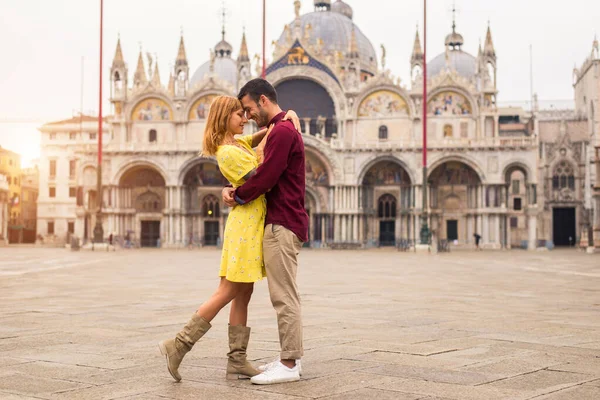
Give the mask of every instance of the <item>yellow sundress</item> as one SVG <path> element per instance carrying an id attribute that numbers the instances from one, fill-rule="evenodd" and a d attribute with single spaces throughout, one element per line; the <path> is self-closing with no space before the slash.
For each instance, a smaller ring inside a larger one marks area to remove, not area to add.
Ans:
<path id="1" fill-rule="evenodd" d="M 266 212 L 266 200 L 264 194 L 258 198 L 246 204 L 234 207 L 229 214 L 225 227 L 221 262 L 219 276 L 223 277 L 232 282 L 241 282 L 248 283 L 258 281 L 266 277 L 263 259 L 263 245 L 264 227 Z M 236 188 L 242 185 L 246 181 L 242 178 L 259 165 L 256 154 L 252 148 L 252 134 L 236 139 L 244 149 L 231 145 L 219 146 L 216 155 L 219 168 L 224 177 Z"/>

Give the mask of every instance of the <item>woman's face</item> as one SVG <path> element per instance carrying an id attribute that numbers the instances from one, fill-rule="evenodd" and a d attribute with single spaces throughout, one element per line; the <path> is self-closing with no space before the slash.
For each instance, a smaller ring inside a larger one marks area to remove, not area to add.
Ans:
<path id="1" fill-rule="evenodd" d="M 248 122 L 247 118 L 245 117 L 243 109 L 240 109 L 232 113 L 229 122 L 229 131 L 235 135 L 239 135 L 243 133 L 245 124 Z"/>

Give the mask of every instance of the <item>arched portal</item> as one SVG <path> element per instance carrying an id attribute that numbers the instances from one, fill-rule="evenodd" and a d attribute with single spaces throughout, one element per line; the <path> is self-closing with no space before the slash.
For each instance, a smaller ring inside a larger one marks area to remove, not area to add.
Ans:
<path id="1" fill-rule="evenodd" d="M 364 234 L 368 241 L 372 241 L 381 246 L 392 246 L 400 239 L 409 239 L 413 237 L 414 217 L 411 213 L 413 206 L 413 189 L 411 179 L 407 172 L 399 162 L 389 159 L 382 159 L 369 167 L 364 174 L 362 180 L 362 206 L 365 215 Z"/>
<path id="2" fill-rule="evenodd" d="M 119 215 L 116 222 L 118 233 L 125 237 L 126 242 L 138 244 L 143 247 L 160 247 L 163 240 L 163 211 L 167 203 L 166 194 L 166 183 L 162 174 L 152 166 L 146 165 L 136 165 L 125 171 L 118 182 L 118 204 L 120 209 L 124 210 L 123 215 Z"/>
<path id="3" fill-rule="evenodd" d="M 224 206 L 221 201 L 221 189 L 230 183 L 223 176 L 215 163 L 204 159 L 200 159 L 188 169 L 183 178 L 183 205 L 185 226 L 183 241 L 187 244 L 217 245 L 220 241 L 225 220 L 222 210 Z"/>
<path id="4" fill-rule="evenodd" d="M 478 193 L 481 188 L 481 180 L 478 174 L 467 164 L 457 161 L 448 161 L 436 167 L 431 173 L 428 180 L 430 188 L 430 207 L 432 211 L 432 228 L 436 233 L 437 239 L 446 239 L 453 243 L 468 243 L 475 233 L 481 234 L 477 224 Z"/>
<path id="5" fill-rule="evenodd" d="M 337 122 L 335 112 L 335 106 L 333 101 L 327 90 L 317 83 L 311 80 L 303 79 L 293 79 L 280 82 L 276 87 L 278 95 L 278 102 L 283 109 L 291 109 L 297 112 L 300 118 L 303 132 L 313 135 L 319 134 L 325 138 L 329 138 L 335 133 L 337 133 Z"/>

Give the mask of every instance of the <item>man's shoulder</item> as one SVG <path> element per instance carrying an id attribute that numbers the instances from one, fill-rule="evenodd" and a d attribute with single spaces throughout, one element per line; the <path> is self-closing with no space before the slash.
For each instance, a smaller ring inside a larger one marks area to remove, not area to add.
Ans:
<path id="1" fill-rule="evenodd" d="M 288 120 L 280 121 L 276 123 L 271 133 L 273 136 L 280 135 L 292 137 L 296 137 L 300 135 L 300 134 L 295 128 L 292 122 Z"/>

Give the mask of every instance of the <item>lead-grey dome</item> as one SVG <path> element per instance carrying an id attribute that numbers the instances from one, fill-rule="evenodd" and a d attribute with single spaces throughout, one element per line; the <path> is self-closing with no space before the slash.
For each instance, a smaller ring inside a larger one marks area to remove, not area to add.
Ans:
<path id="1" fill-rule="evenodd" d="M 456 70 L 458 74 L 468 79 L 474 78 L 476 71 L 476 58 L 473 56 L 461 50 L 448 50 L 448 65 L 451 70 Z M 428 75 L 432 77 L 439 74 L 441 72 L 446 68 L 446 53 L 442 53 L 436 57 L 427 64 Z"/>
<path id="2" fill-rule="evenodd" d="M 338 0 L 331 6 L 331 10 L 340 14 L 344 15 L 350 19 L 354 18 L 353 17 L 353 11 L 352 7 L 343 1 L 342 0 Z"/>
<path id="3" fill-rule="evenodd" d="M 236 62 L 232 58 L 226 57 L 216 57 L 214 61 L 214 73 L 220 78 L 230 83 L 235 87 L 237 82 L 237 69 Z M 190 81 L 190 87 L 193 87 L 197 83 L 204 79 L 207 74 L 209 74 L 211 61 L 207 61 L 198 68 L 193 75 Z"/>
<path id="4" fill-rule="evenodd" d="M 374 75 L 377 71 L 377 56 L 374 48 L 369 40 L 353 22 L 348 17 L 337 12 L 327 11 L 317 11 L 302 15 L 300 18 L 303 33 L 307 25 L 311 24 L 311 31 L 309 44 L 316 45 L 319 38 L 323 41 L 323 52 L 334 56 L 338 51 L 345 55 L 349 52 L 353 28 L 355 30 L 357 43 L 360 59 L 360 65 L 362 69 Z M 287 46 L 287 33 L 284 31 L 277 42 L 281 46 Z M 296 22 L 292 22 L 288 25 L 293 30 Z"/>

